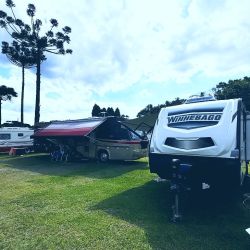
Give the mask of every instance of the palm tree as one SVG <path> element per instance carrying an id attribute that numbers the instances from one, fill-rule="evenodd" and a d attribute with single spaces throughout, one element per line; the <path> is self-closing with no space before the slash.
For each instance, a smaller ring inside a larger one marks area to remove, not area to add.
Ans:
<path id="1" fill-rule="evenodd" d="M 21 123 L 24 123 L 23 112 L 24 114 L 24 97 L 25 77 L 24 70 L 32 67 L 35 65 L 35 59 L 33 55 L 32 50 L 28 48 L 28 46 L 26 42 L 18 43 L 15 39 L 12 43 L 11 47 L 8 42 L 2 42 L 2 53 L 6 55 L 10 62 L 17 66 L 22 68 L 22 80 L 21 101 Z"/>
<path id="2" fill-rule="evenodd" d="M 7 100 L 11 101 L 12 97 L 17 97 L 17 94 L 13 88 L 8 87 L 4 85 L 3 85 L 1 86 L 0 87 L 0 126 L 1 124 L 1 111 L 2 101 L 7 101 Z"/>

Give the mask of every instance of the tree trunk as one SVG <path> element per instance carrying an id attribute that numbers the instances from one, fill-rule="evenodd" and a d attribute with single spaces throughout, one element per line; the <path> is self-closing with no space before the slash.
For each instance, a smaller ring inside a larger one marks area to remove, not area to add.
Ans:
<path id="1" fill-rule="evenodd" d="M 22 66 L 22 83 L 21 98 L 21 123 L 25 122 L 24 121 L 23 117 L 24 107 L 24 84 L 25 86 L 24 79 L 24 66 Z"/>
<path id="2" fill-rule="evenodd" d="M 38 52 L 37 60 L 37 64 L 36 81 L 36 92 L 35 109 L 35 115 L 34 124 L 35 126 L 38 122 L 39 124 L 40 114 L 40 83 L 41 85 L 40 79 L 41 73 L 40 75 L 41 67 L 40 52 Z"/>

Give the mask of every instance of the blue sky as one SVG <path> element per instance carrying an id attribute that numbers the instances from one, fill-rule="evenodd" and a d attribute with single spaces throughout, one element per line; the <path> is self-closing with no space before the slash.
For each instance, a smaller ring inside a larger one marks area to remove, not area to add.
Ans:
<path id="1" fill-rule="evenodd" d="M 48 29 L 50 18 L 56 18 L 59 22 L 59 27 L 70 26 L 72 30 L 70 48 L 74 50 L 72 55 L 61 56 L 47 55 L 48 60 L 42 64 L 41 105 L 41 121 L 48 121 L 54 119 L 77 119 L 91 116 L 92 107 L 96 103 L 102 107 L 119 107 L 121 112 L 132 118 L 148 104 L 162 104 L 167 100 L 171 101 L 177 97 L 184 98 L 202 91 L 208 91 L 220 82 L 249 76 L 250 64 L 250 52 L 249 48 L 250 40 L 250 21 L 249 17 L 250 1 L 222 0 L 168 0 L 93 0 L 89 1 L 77 0 L 72 1 L 64 0 L 47 1 L 16 0 L 16 15 L 22 19 L 26 18 L 25 11 L 28 3 L 34 3 L 37 9 L 37 17 L 42 20 L 44 31 Z M 21 69 L 11 65 L 4 56 L 0 54 L 0 83 L 14 88 L 21 96 Z M 34 118 L 35 90 L 35 70 L 26 70 L 25 104 L 24 122 L 33 123 Z M 5 102 L 2 107 L 3 121 L 10 120 L 20 120 L 20 96 L 9 103 Z M 9 40 L 8 36 L 4 30 L 0 30 L 1 40 Z M 5 5 L 5 1 L 0 1 L 0 9 L 8 11 Z"/>

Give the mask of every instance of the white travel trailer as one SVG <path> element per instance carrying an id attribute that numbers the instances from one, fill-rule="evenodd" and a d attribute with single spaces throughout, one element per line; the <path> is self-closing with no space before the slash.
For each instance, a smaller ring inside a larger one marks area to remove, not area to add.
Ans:
<path id="1" fill-rule="evenodd" d="M 211 100 L 203 97 L 192 99 L 181 105 L 163 108 L 160 112 L 154 128 L 150 144 L 149 160 L 150 172 L 158 174 L 161 178 L 172 179 L 172 163 L 173 159 L 178 159 L 182 163 L 187 164 L 192 167 L 188 173 L 188 182 L 193 189 L 207 187 L 214 189 L 221 188 L 229 190 L 239 188 L 242 183 L 245 176 L 248 172 L 246 167 L 250 159 L 250 118 L 247 114 L 241 99 L 219 100 Z"/>
<path id="2" fill-rule="evenodd" d="M 33 148 L 33 139 L 31 139 L 32 134 L 33 136 L 34 131 L 31 129 L 27 127 L 3 127 L 1 128 L 0 129 L 0 152 L 5 152 L 9 151 L 12 147 L 15 148 L 25 148 L 29 149 Z"/>

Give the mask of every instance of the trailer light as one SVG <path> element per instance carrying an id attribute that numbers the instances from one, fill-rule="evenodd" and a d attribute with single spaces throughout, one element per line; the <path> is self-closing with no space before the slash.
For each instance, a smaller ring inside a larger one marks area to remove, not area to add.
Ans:
<path id="1" fill-rule="evenodd" d="M 210 187 L 210 185 L 206 183 L 203 182 L 202 184 L 202 188 L 203 190 L 211 188 Z"/>
<path id="2" fill-rule="evenodd" d="M 231 151 L 230 157 L 239 158 L 239 150 L 237 149 L 235 149 Z"/>

